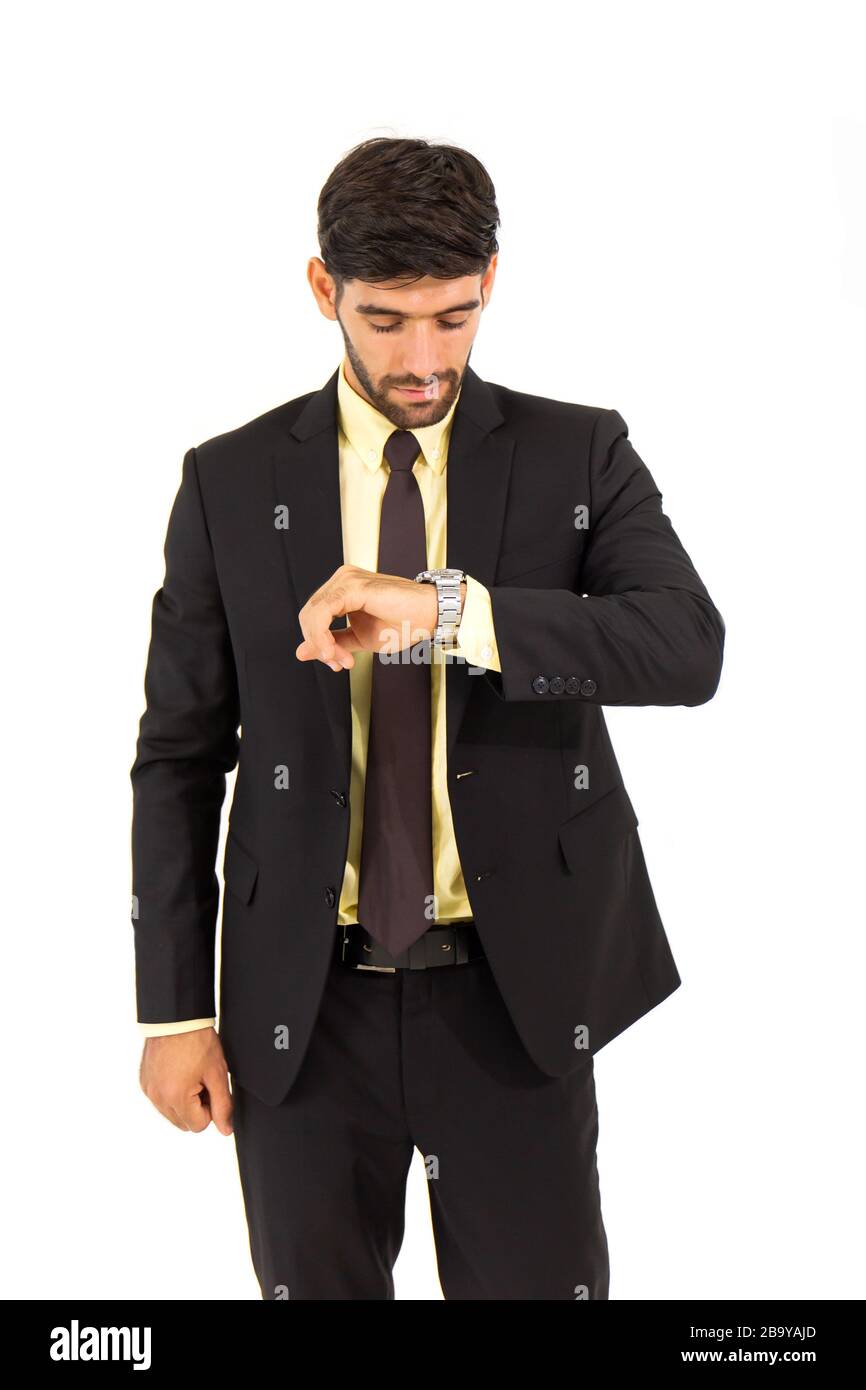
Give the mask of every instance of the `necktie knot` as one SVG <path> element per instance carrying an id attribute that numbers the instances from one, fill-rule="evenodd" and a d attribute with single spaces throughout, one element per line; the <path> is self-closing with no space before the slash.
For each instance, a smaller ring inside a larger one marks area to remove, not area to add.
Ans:
<path id="1" fill-rule="evenodd" d="M 407 471 L 411 469 L 420 451 L 420 447 L 412 432 L 404 430 L 395 430 L 389 437 L 384 446 L 383 455 L 392 471 Z"/>

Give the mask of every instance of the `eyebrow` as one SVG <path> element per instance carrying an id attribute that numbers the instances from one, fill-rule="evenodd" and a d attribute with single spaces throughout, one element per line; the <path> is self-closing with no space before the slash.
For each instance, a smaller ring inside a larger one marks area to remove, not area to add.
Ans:
<path id="1" fill-rule="evenodd" d="M 428 316 L 411 314 L 374 304 L 361 304 L 356 307 L 356 312 L 369 316 L 389 316 L 408 319 Z M 437 311 L 429 316 L 439 318 L 451 313 L 469 311 L 479 307 L 481 301 L 477 299 L 472 299 L 459 304 L 448 306 Z"/>

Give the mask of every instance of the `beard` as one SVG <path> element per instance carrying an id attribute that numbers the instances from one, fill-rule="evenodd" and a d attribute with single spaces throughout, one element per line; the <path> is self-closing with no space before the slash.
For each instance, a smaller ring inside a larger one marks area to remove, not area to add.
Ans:
<path id="1" fill-rule="evenodd" d="M 418 428 L 437 423 L 445 418 L 458 394 L 469 358 L 461 371 L 450 369 L 442 374 L 436 374 L 427 381 L 386 377 L 377 382 L 354 347 L 341 321 L 338 317 L 347 355 L 358 381 L 369 400 L 397 429 Z M 431 391 L 429 397 L 412 401 L 398 396 L 392 388 L 399 386 Z"/>

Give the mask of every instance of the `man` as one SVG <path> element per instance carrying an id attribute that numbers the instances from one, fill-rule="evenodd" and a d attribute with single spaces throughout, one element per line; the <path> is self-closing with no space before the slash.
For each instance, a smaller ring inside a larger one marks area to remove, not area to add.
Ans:
<path id="1" fill-rule="evenodd" d="M 720 678 L 725 626 L 661 507 L 661 496 L 618 411 L 535 397 L 482 381 L 468 360 L 496 276 L 498 212 L 490 176 L 470 153 L 419 140 L 372 139 L 349 151 L 319 195 L 319 249 L 307 272 L 320 311 L 341 327 L 346 355 L 326 385 L 188 451 L 167 532 L 165 580 L 154 601 L 146 701 L 133 769 L 133 903 L 144 1092 L 178 1128 L 234 1133 L 254 1266 L 264 1299 L 390 1299 L 403 1230 L 406 1175 L 416 1146 L 425 1157 L 440 1280 L 446 1299 L 608 1299 L 610 1266 L 599 1193 L 593 1054 L 674 991 L 680 982 L 648 879 L 634 813 L 604 724 L 603 705 L 697 705 L 712 698 Z M 226 774 L 238 767 L 225 847 L 219 1033 L 215 1032 L 216 855 Z"/>

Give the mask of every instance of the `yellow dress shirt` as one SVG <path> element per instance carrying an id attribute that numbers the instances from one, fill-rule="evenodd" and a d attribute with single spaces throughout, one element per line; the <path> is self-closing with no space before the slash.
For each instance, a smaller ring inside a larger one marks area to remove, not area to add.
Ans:
<path id="1" fill-rule="evenodd" d="M 396 426 L 354 389 L 345 377 L 345 356 L 338 377 L 339 472 L 344 563 L 376 572 L 381 505 L 389 473 L 383 458 L 384 445 Z M 450 922 L 472 918 L 455 839 L 447 783 L 445 682 L 448 662 L 433 648 L 431 688 L 433 870 L 437 922 Z M 356 923 L 373 660 L 374 654 L 356 650 L 354 665 L 349 672 L 352 720 L 352 757 L 350 791 L 350 833 L 338 914 L 338 924 Z M 424 505 L 428 569 L 446 566 L 447 511 L 446 494 L 448 446 L 457 399 L 442 421 L 412 430 L 421 450 L 413 466 Z M 495 636 L 489 591 L 469 574 L 455 653 L 472 665 L 501 671 Z M 214 1018 L 157 1024 L 138 1024 L 144 1036 L 170 1034 L 213 1026 Z M 331 673 L 334 680 L 345 679 L 345 673 Z"/>

